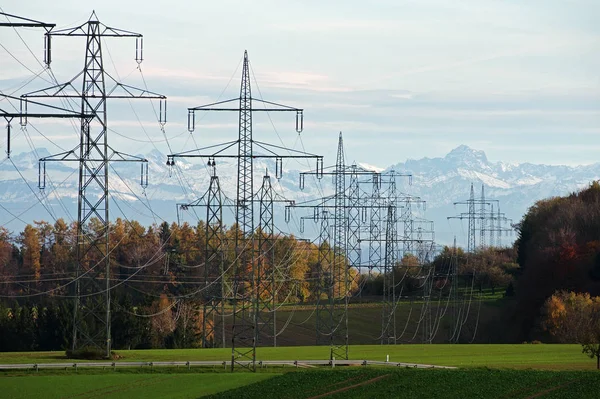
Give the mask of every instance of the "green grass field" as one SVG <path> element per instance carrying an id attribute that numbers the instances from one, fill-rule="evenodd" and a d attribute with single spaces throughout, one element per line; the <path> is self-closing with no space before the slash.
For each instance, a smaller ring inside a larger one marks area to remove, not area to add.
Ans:
<path id="1" fill-rule="evenodd" d="M 438 344 L 428 345 L 420 344 L 387 346 L 375 345 L 354 345 L 349 348 L 350 358 L 356 360 L 385 360 L 386 355 L 390 354 L 390 361 L 466 367 L 515 368 L 520 369 L 591 370 L 595 369 L 595 361 L 581 353 L 581 346 L 575 345 L 542 344 L 486 345 L 481 344 L 461 345 Z M 146 350 L 116 351 L 124 361 L 171 361 L 206 360 L 229 360 L 231 355 L 231 349 L 219 349 Z M 327 359 L 329 355 L 329 347 L 266 347 L 257 349 L 257 360 L 312 360 Z M 63 352 L 14 352 L 0 354 L 0 363 L 47 363 L 68 361 Z"/>
<path id="2" fill-rule="evenodd" d="M 383 369 L 352 369 L 332 371 L 325 370 L 288 373 L 240 388 L 219 393 L 208 397 L 214 399 L 261 398 L 277 399 L 312 398 L 350 399 L 355 398 L 409 398 L 413 399 L 426 398 L 512 398 L 597 398 L 600 385 L 597 372 L 571 372 L 492 370 L 479 369 L 467 370 L 443 370 Z"/>
<path id="3" fill-rule="evenodd" d="M 72 370 L 6 371 L 0 374 L 0 397 L 15 398 L 198 398 L 208 395 L 212 398 L 364 398 L 392 398 L 399 397 L 424 398 L 436 397 L 445 398 L 519 398 L 538 397 L 561 398 L 565 397 L 596 398 L 600 388 L 600 378 L 595 370 L 595 361 L 585 356 L 578 345 L 523 344 L 517 345 L 439 345 L 350 346 L 351 359 L 385 360 L 387 353 L 392 361 L 458 366 L 458 370 L 427 369 L 423 370 L 389 367 L 347 367 L 304 369 L 273 367 L 261 369 L 257 373 L 241 372 L 231 373 L 218 368 L 167 369 L 127 368 L 114 370 L 82 369 L 78 372 Z M 127 361 L 212 360 L 227 360 L 231 353 L 229 349 L 188 349 L 184 350 L 135 350 L 117 352 Z M 258 348 L 258 358 L 265 360 L 325 359 L 328 355 L 328 347 Z M 67 360 L 61 352 L 0 353 L 0 363 L 32 363 L 63 362 Z"/>
<path id="4" fill-rule="evenodd" d="M 228 372 L 194 372 L 167 370 L 152 373 L 136 371 L 101 372 L 97 370 L 77 374 L 54 371 L 16 375 L 6 375 L 0 378 L 0 396 L 10 398 L 80 398 L 84 399 L 99 398 L 109 399 L 143 397 L 148 399 L 159 398 L 196 398 L 205 397 L 216 399 L 260 398 L 264 399 L 323 398 L 398 398 L 402 397 L 421 398 L 512 398 L 597 398 L 600 387 L 599 373 L 592 371 L 564 371 L 469 369 L 446 370 L 434 369 L 356 367 L 339 367 L 335 369 L 288 370 L 275 373 L 262 371 L 257 373 L 241 372 L 232 374 Z"/>
<path id="5" fill-rule="evenodd" d="M 277 313 L 277 328 L 287 325 L 278 337 L 278 342 L 281 346 L 314 345 L 316 341 L 315 330 L 315 318 L 314 305 L 297 307 L 293 306 L 282 306 Z M 380 303 L 367 302 L 351 304 L 348 310 L 348 332 L 350 344 L 363 345 L 380 344 L 382 308 Z M 395 313 L 395 321 L 399 338 L 398 344 L 415 343 L 421 342 L 422 335 L 419 329 L 419 319 L 421 319 L 422 303 L 415 300 L 415 302 L 400 302 Z M 500 300 L 484 292 L 480 308 L 478 302 L 472 308 L 462 331 L 462 338 L 470 340 L 475 334 L 474 327 L 479 312 L 481 325 L 487 324 L 491 320 L 496 320 L 502 313 L 503 306 L 511 302 L 506 300 Z M 452 305 L 446 306 L 446 302 L 431 304 L 431 311 L 434 316 L 439 312 L 446 314 L 441 320 L 435 336 L 434 343 L 447 343 L 454 330 L 451 314 Z M 231 321 L 226 319 L 226 324 Z"/>
<path id="6" fill-rule="evenodd" d="M 273 377 L 276 374 L 258 373 L 238 373 L 234 374 L 224 373 L 163 373 L 141 374 L 116 373 L 110 374 L 56 375 L 49 373 L 43 373 L 39 375 L 17 376 L 7 376 L 0 378 L 0 397 L 13 399 L 22 398 L 42 398 L 47 399 L 76 397 L 80 399 L 100 398 L 127 399 L 140 397 L 147 398 L 176 398 L 180 399 L 195 398 L 239 387 Z"/>

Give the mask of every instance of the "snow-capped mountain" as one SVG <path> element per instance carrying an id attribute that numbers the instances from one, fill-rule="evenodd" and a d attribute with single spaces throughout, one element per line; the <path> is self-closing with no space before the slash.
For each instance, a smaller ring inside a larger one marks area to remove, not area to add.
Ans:
<path id="1" fill-rule="evenodd" d="M 449 244 L 453 235 L 464 236 L 466 228 L 457 221 L 448 221 L 447 217 L 467 210 L 452 204 L 469 198 L 470 183 L 475 183 L 477 197 L 481 194 L 481 185 L 485 187 L 486 198 L 499 200 L 502 212 L 516 223 L 531 205 L 540 199 L 569 193 L 587 186 L 591 181 L 600 179 L 600 164 L 573 167 L 529 164 L 513 164 L 489 161 L 484 152 L 461 145 L 442 158 L 409 159 L 385 169 L 412 174 L 412 185 L 405 178 L 398 181 L 400 190 L 422 198 L 427 202 L 426 218 L 435 221 L 437 241 Z M 140 169 L 136 164 L 116 163 L 110 169 L 112 198 L 117 205 L 112 207 L 112 218 L 127 216 L 146 224 L 163 219 L 170 222 L 177 220 L 176 203 L 189 203 L 202 196 L 207 190 L 210 180 L 209 168 L 203 163 L 192 163 L 183 158 L 178 158 L 176 168 L 166 166 L 166 155 L 155 150 L 143 156 L 149 161 L 149 186 L 144 191 L 140 186 Z M 22 229 L 22 223 L 41 219 L 50 220 L 54 217 L 72 218 L 76 213 L 77 187 L 77 164 L 72 162 L 47 162 L 46 167 L 46 188 L 42 192 L 38 188 L 38 158 L 48 155 L 47 149 L 39 149 L 34 153 L 21 153 L 0 164 L 0 202 L 5 209 L 0 209 L 0 222 L 15 231 Z M 254 192 L 259 190 L 266 171 L 271 175 L 271 183 L 278 194 L 298 202 L 333 193 L 331 179 L 325 178 L 319 181 L 307 178 L 304 190 L 299 189 L 299 170 L 285 164 L 282 179 L 275 179 L 275 162 L 255 159 Z M 231 204 L 236 194 L 237 173 L 235 162 L 218 159 L 216 167 L 222 189 L 228 198 L 225 202 Z M 282 230 L 296 232 L 298 225 L 287 224 Z M 233 219 L 233 210 L 224 212 L 229 224 Z M 382 169 L 363 163 L 358 164 L 364 168 L 380 171 Z M 180 218 L 195 221 L 197 216 L 180 214 Z M 201 219 L 204 212 L 201 207 L 195 212 Z M 283 211 L 276 212 L 282 220 Z"/>

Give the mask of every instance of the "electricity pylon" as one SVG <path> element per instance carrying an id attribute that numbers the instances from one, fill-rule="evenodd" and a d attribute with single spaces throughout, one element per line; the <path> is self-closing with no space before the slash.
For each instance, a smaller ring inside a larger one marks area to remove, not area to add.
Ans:
<path id="1" fill-rule="evenodd" d="M 109 165 L 114 162 L 142 162 L 140 182 L 145 187 L 148 182 L 147 160 L 114 150 L 108 143 L 107 99 L 157 99 L 161 101 L 161 114 L 158 121 L 163 125 L 166 121 L 166 96 L 119 83 L 105 71 L 102 54 L 102 39 L 106 37 L 131 37 L 136 39 L 136 62 L 142 63 L 142 34 L 113 28 L 100 23 L 94 11 L 89 20 L 80 26 L 46 33 L 48 46 L 46 60 L 49 67 L 51 58 L 49 40 L 52 36 L 86 37 L 84 70 L 68 82 L 22 95 L 25 105 L 33 98 L 80 100 L 81 113 L 79 144 L 72 150 L 40 159 L 39 188 L 45 189 L 45 162 L 77 162 L 79 167 L 78 192 L 78 207 L 76 253 L 76 274 L 74 288 L 74 311 L 71 349 L 75 350 L 87 347 L 100 348 L 108 358 L 111 350 L 110 267 L 109 222 Z M 83 81 L 81 91 L 77 90 L 74 83 L 81 76 Z M 112 82 L 113 86 L 107 90 L 106 82 Z M 92 226 L 87 224 L 93 221 Z"/>
<path id="2" fill-rule="evenodd" d="M 476 198 L 473 184 L 471 184 L 470 193 L 470 198 L 465 201 L 455 202 L 454 205 L 466 205 L 469 212 L 462 212 L 455 216 L 446 217 L 448 220 L 453 219 L 468 220 L 468 241 L 467 252 L 472 253 L 479 248 L 486 249 L 486 231 L 490 236 L 490 245 L 495 245 L 494 238 L 496 232 L 499 238 L 504 231 L 507 234 L 513 230 L 502 225 L 511 221 L 511 219 L 506 218 L 505 214 L 499 212 L 500 205 L 498 200 L 486 198 L 485 193 L 484 185 L 482 185 L 480 198 Z M 476 234 L 478 230 L 480 236 L 479 245 L 476 245 Z M 496 212 L 494 212 L 494 202 L 496 205 Z"/>
<path id="3" fill-rule="evenodd" d="M 513 233 L 514 229 L 506 226 L 506 225 L 510 226 L 512 222 L 512 219 L 506 217 L 506 215 L 500 211 L 500 205 L 499 200 L 492 199 L 488 201 L 492 204 L 491 205 L 488 230 L 489 234 L 490 246 L 494 246 L 498 247 L 498 248 L 502 246 L 502 234 L 508 235 Z M 494 209 L 494 203 L 497 206 Z"/>
<path id="4" fill-rule="evenodd" d="M 210 182 L 206 200 L 205 247 L 205 258 L 204 275 L 207 286 L 203 296 L 203 329 L 202 333 L 203 341 L 203 347 L 225 347 L 225 316 L 223 299 L 225 295 L 224 276 L 224 249 L 223 242 L 224 236 L 222 210 L 222 193 L 214 162 L 209 160 L 208 164 L 211 169 Z"/>
<path id="5" fill-rule="evenodd" d="M 317 168 L 322 168 L 322 156 L 285 148 L 258 141 L 253 138 L 253 112 L 276 112 L 287 111 L 296 113 L 296 130 L 299 134 L 303 129 L 303 110 L 253 97 L 251 92 L 250 65 L 247 51 L 244 52 L 240 93 L 239 97 L 188 109 L 188 131 L 193 132 L 195 128 L 195 112 L 228 111 L 237 112 L 239 121 L 238 138 L 229 142 L 179 153 L 168 155 L 167 164 L 174 167 L 176 158 L 232 158 L 237 160 L 237 193 L 235 205 L 235 221 L 237 229 L 235 236 L 235 250 L 236 260 L 234 264 L 232 295 L 231 299 L 233 310 L 231 369 L 233 371 L 236 365 L 255 370 L 256 355 L 256 334 L 258 318 L 254 314 L 258 307 L 255 301 L 260 301 L 256 288 L 255 280 L 257 253 L 254 245 L 256 224 L 254 219 L 255 201 L 253 178 L 253 160 L 259 158 L 275 159 L 275 177 L 279 179 L 282 175 L 284 158 L 315 158 L 317 163 Z M 264 108 L 253 108 L 253 102 L 263 104 Z M 237 150 L 235 154 L 227 153 L 230 149 Z M 282 149 L 287 155 L 278 154 Z"/>
<path id="6" fill-rule="evenodd" d="M 396 193 L 396 176 L 412 176 L 391 171 L 382 174 L 372 170 L 365 169 L 354 164 L 346 167 L 344 158 L 343 137 L 339 134 L 336 164 L 321 171 L 304 172 L 300 174 L 300 188 L 304 189 L 304 183 L 306 175 L 333 176 L 335 188 L 334 195 L 293 205 L 289 208 L 313 208 L 313 221 L 320 223 L 319 236 L 319 264 L 316 289 L 316 329 L 317 345 L 330 345 L 330 359 L 347 359 L 348 353 L 348 317 L 347 310 L 351 286 L 351 270 L 360 271 L 363 266 L 361 244 L 369 241 L 369 273 L 375 266 L 384 272 L 387 277 L 393 277 L 390 271 L 398 258 L 398 244 L 407 240 L 397 234 L 397 208 L 406 202 L 421 201 L 418 199 Z M 385 295 L 382 328 L 386 337 L 391 326 L 389 314 L 393 314 L 394 306 L 387 306 L 392 300 Z M 367 183 L 372 191 L 370 195 L 359 187 Z M 387 282 L 388 291 L 393 298 L 393 284 Z M 385 243 L 385 258 L 381 253 L 382 243 Z M 382 194 L 380 190 L 382 184 L 388 185 Z M 305 218 L 302 217 L 300 227 L 302 233 Z M 367 227 L 366 236 L 360 235 Z M 380 217 L 381 213 L 385 213 L 389 217 Z M 372 218 L 368 224 L 369 210 Z M 381 226 L 385 224 L 385 235 Z"/>
<path id="7" fill-rule="evenodd" d="M 333 196 L 318 199 L 316 203 L 305 203 L 291 205 L 286 212 L 288 216 L 290 208 L 313 208 L 314 222 L 320 222 L 319 237 L 319 262 L 316 289 L 316 345 L 330 345 L 330 359 L 348 359 L 348 319 L 347 312 L 350 286 L 351 284 L 350 269 L 360 267 L 360 197 L 358 175 L 371 175 L 375 172 L 360 168 L 356 165 L 346 167 L 342 133 L 339 132 L 336 165 L 324 171 L 322 168 L 300 174 L 300 188 L 304 189 L 304 183 L 306 175 L 314 175 L 318 178 L 328 175 L 333 177 L 335 189 Z M 346 176 L 350 176 L 350 184 L 346 190 Z"/>

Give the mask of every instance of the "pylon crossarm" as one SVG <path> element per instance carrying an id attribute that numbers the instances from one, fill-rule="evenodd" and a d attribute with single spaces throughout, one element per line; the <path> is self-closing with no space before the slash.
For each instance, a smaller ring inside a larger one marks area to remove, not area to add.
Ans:
<path id="1" fill-rule="evenodd" d="M 314 158 L 323 159 L 323 156 L 318 155 L 310 153 L 303 151 L 293 149 L 289 149 L 282 146 L 276 145 L 254 140 L 253 144 L 278 157 L 283 158 L 295 158 L 299 157 L 306 158 Z M 279 155 L 270 148 L 286 151 L 289 155 Z"/>
<path id="2" fill-rule="evenodd" d="M 55 85 L 45 88 L 37 90 L 21 95 L 21 99 L 34 98 L 80 98 L 81 94 L 78 90 L 72 83 L 74 81 L 84 73 L 81 72 L 68 82 Z"/>
<path id="3" fill-rule="evenodd" d="M 147 163 L 148 162 L 145 158 L 133 155 L 128 154 L 114 150 L 111 151 L 113 152 L 109 155 L 108 160 L 112 162 L 118 161 L 119 162 L 143 162 Z"/>
<path id="4" fill-rule="evenodd" d="M 199 148 L 178 153 L 170 154 L 167 157 L 172 160 L 174 158 L 181 158 L 185 157 L 190 158 L 200 158 L 223 157 L 231 157 L 228 155 L 223 155 L 222 152 L 228 149 L 233 147 L 238 144 L 239 140 L 235 140 L 227 142 L 209 146 Z M 218 150 L 212 153 L 201 153 L 204 151 L 217 148 Z"/>
<path id="5" fill-rule="evenodd" d="M 90 118 L 94 116 L 87 114 L 61 114 L 41 113 L 27 112 L 29 113 L 10 112 L 0 109 L 0 117 L 9 118 L 22 118 L 22 120 L 26 120 L 28 118 L 59 118 L 63 119 L 74 118 Z M 20 125 L 24 126 L 28 123 L 22 121 Z"/>
<path id="6" fill-rule="evenodd" d="M 74 149 L 56 154 L 55 154 L 42 158 L 39 159 L 39 162 L 48 162 L 57 161 L 61 162 L 66 161 L 79 161 L 79 156 L 77 153 L 79 146 Z"/>
<path id="7" fill-rule="evenodd" d="M 19 101 L 20 105 L 20 108 L 19 112 L 10 112 L 0 108 L 0 116 L 8 118 L 19 117 L 22 119 L 21 124 L 24 125 L 27 117 L 38 118 L 90 118 L 94 116 L 93 114 L 83 113 L 57 106 L 41 103 L 36 101 L 28 100 L 22 97 L 17 97 L 1 94 L 0 93 L 0 98 L 5 98 L 11 100 Z M 59 113 L 41 112 L 34 112 L 29 109 L 30 106 L 39 107 L 44 110 L 59 111 Z"/>
<path id="8" fill-rule="evenodd" d="M 46 29 L 50 29 L 54 28 L 57 24 L 51 24 L 35 20 L 14 15 L 2 12 L 0 12 L 0 15 L 4 16 L 8 22 L 0 22 L 0 27 L 41 27 Z M 17 20 L 11 22 L 9 19 Z"/>
<path id="9" fill-rule="evenodd" d="M 53 30 L 47 33 L 47 35 L 54 36 L 82 36 L 87 37 L 88 34 L 87 29 L 87 23 L 97 23 L 100 27 L 98 34 L 98 36 L 111 37 L 131 37 L 142 38 L 143 36 L 142 34 L 130 31 L 109 27 L 91 18 L 95 18 L 95 14 L 92 14 L 90 20 L 81 25 L 75 27 L 58 30 Z"/>
<path id="10" fill-rule="evenodd" d="M 188 108 L 188 112 L 199 111 L 240 111 L 239 104 L 239 97 L 231 99 L 203 105 L 195 107 Z M 261 112 L 269 112 L 288 111 L 303 112 L 303 109 L 293 107 L 254 98 L 251 98 L 251 101 L 271 105 L 276 108 L 251 108 L 251 111 Z M 231 103 L 239 105 L 235 107 L 216 107 L 218 106 Z"/>
<path id="11" fill-rule="evenodd" d="M 208 193 L 208 192 L 204 194 L 204 195 L 197 199 L 188 203 L 177 203 L 176 206 L 179 209 L 183 210 L 187 210 L 187 208 L 196 207 L 205 207 L 210 205 L 206 203 L 206 197 Z M 226 197 L 224 198 L 226 199 L 222 201 L 221 207 L 235 207 L 236 205 L 231 201 L 227 198 Z M 226 202 L 225 200 L 228 200 L 231 202 Z"/>
<path id="12" fill-rule="evenodd" d="M 288 206 L 298 208 L 306 208 L 323 207 L 330 208 L 328 207 L 333 207 L 333 205 L 329 206 L 327 202 L 334 199 L 334 198 L 333 194 L 329 196 L 316 199 L 306 200 L 308 201 L 298 202 Z M 314 202 L 318 201 L 318 203 Z"/>
<path id="13" fill-rule="evenodd" d="M 303 109 L 293 107 L 277 103 L 264 100 L 255 98 L 252 98 L 252 101 L 277 107 L 278 108 L 262 108 L 254 109 L 252 110 L 259 111 L 290 111 L 303 112 Z"/>
<path id="14" fill-rule="evenodd" d="M 105 72 L 106 75 L 114 82 L 114 86 L 107 91 L 107 98 L 111 98 L 134 99 L 138 98 L 147 99 L 153 99 L 166 100 L 167 98 L 166 96 L 158 93 L 128 85 L 117 81 L 113 78 L 109 74 Z"/>
<path id="15" fill-rule="evenodd" d="M 195 107 L 188 108 L 188 112 L 199 111 L 211 111 L 215 110 L 232 111 L 239 111 L 239 108 L 223 108 L 213 109 L 214 106 L 219 105 L 231 103 L 235 103 L 236 105 L 239 101 L 239 98 L 232 98 L 234 99 L 225 100 L 213 103 L 203 105 Z"/>

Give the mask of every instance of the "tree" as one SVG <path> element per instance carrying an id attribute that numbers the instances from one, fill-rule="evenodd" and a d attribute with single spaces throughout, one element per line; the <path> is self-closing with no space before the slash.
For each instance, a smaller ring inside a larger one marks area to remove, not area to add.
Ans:
<path id="1" fill-rule="evenodd" d="M 51 260 L 49 265 L 53 270 L 55 272 L 59 272 L 68 270 L 72 261 L 73 249 L 72 249 L 75 245 L 75 233 L 73 228 L 69 229 L 69 227 L 62 218 L 61 219 L 57 219 L 53 227 L 53 233 L 54 237 L 51 249 Z"/>
<path id="2" fill-rule="evenodd" d="M 600 268 L 597 263 L 600 256 L 600 244 L 597 239 L 600 229 L 600 183 L 594 182 L 588 188 L 565 197 L 558 197 L 539 201 L 529 209 L 520 224 L 519 236 L 515 244 L 518 252 L 518 261 L 522 272 L 515 287 L 518 312 L 513 316 L 516 323 L 521 329 L 521 336 L 514 338 L 521 340 L 530 340 L 540 311 L 545 301 L 557 291 L 564 290 L 579 292 L 588 292 L 593 295 L 600 295 Z"/>
<path id="3" fill-rule="evenodd" d="M 172 309 L 174 304 L 170 300 L 167 295 L 163 293 L 160 296 L 159 300 L 155 301 L 151 308 L 152 315 L 151 324 L 154 347 L 161 348 L 165 348 L 167 340 L 171 335 L 175 329 L 176 325 L 176 321 L 174 317 Z"/>
<path id="4" fill-rule="evenodd" d="M 550 297 L 546 302 L 544 306 L 544 328 L 560 342 L 567 343 L 577 343 L 582 345 L 582 351 L 592 358 L 596 357 L 597 363 L 597 368 L 600 369 L 600 297 L 592 297 L 587 293 L 578 293 L 563 291 L 559 291 Z"/>
<path id="5" fill-rule="evenodd" d="M 38 350 L 46 351 L 55 350 L 63 350 L 67 348 L 72 326 L 72 307 L 64 301 L 53 300 L 44 305 L 38 306 L 37 329 L 37 346 Z"/>
<path id="6" fill-rule="evenodd" d="M 23 256 L 23 266 L 26 271 L 34 275 L 35 280 L 39 280 L 41 271 L 41 249 L 38 229 L 28 224 L 24 230 L 21 237 Z"/>
<path id="7" fill-rule="evenodd" d="M 198 306 L 194 303 L 189 301 L 180 301 L 177 306 L 176 317 L 176 326 L 173 332 L 173 348 L 189 348 L 198 346 L 199 342 L 198 341 L 201 334 L 202 325 L 201 318 L 201 313 Z"/>
<path id="8" fill-rule="evenodd" d="M 136 315 L 131 296 L 128 292 L 113 300 L 113 311 L 111 327 L 111 335 L 114 349 L 135 349 L 138 345 L 142 343 L 145 330 L 149 328 L 148 318 L 141 317 Z"/>
<path id="9" fill-rule="evenodd" d="M 11 268 L 11 263 L 13 260 L 13 247 L 8 230 L 3 227 L 0 227 L 0 280 L 8 280 L 10 276 L 16 274 L 16 271 Z"/>

